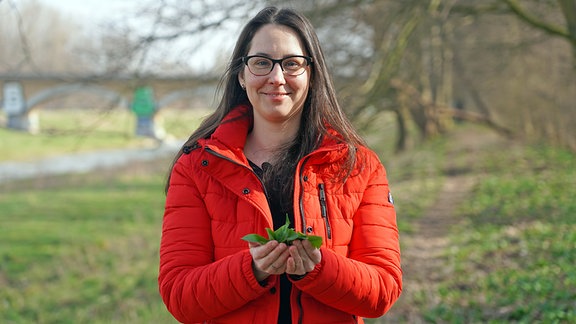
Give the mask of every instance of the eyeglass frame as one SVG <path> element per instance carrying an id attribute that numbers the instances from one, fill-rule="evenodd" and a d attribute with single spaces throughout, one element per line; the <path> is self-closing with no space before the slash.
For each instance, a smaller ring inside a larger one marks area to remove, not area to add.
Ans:
<path id="1" fill-rule="evenodd" d="M 281 59 L 273 59 L 267 56 L 261 55 L 252 55 L 248 56 L 244 56 L 241 58 L 243 63 L 247 66 L 250 73 L 256 76 L 265 76 L 270 74 L 273 70 L 275 65 L 278 64 L 282 70 L 283 74 L 291 76 L 297 76 L 302 75 L 305 71 L 307 66 L 309 66 L 314 62 L 313 58 L 309 56 L 299 55 L 293 55 L 285 57 Z M 287 74 L 282 64 L 284 60 L 292 58 L 297 58 L 304 58 L 306 61 L 306 65 L 300 74 Z M 263 58 L 271 61 L 272 63 L 270 70 L 265 74 L 257 74 L 252 71 L 248 65 L 248 60 L 255 57 Z"/>

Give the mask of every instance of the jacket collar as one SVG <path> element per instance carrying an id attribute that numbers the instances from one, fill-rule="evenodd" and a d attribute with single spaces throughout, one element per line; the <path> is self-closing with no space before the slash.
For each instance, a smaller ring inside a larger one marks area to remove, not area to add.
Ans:
<path id="1" fill-rule="evenodd" d="M 240 105 L 233 109 L 227 114 L 206 143 L 211 149 L 229 158 L 248 164 L 247 160 L 243 152 L 247 136 L 253 124 L 252 108 L 247 105 Z"/>
<path id="2" fill-rule="evenodd" d="M 253 118 L 251 106 L 245 105 L 241 105 L 232 109 L 216 129 L 206 143 L 211 149 L 227 157 L 247 165 L 248 162 L 243 152 L 247 136 L 253 126 Z M 343 157 L 348 148 L 341 140 L 341 136 L 330 127 L 328 130 L 329 136 L 324 136 L 320 147 L 309 155 L 315 155 L 314 162 L 319 163 L 332 162 Z"/>

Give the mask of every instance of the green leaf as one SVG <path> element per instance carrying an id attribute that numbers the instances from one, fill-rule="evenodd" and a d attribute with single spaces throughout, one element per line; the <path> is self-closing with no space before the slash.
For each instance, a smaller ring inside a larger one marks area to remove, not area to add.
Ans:
<path id="1" fill-rule="evenodd" d="M 285 243 L 291 245 L 293 241 L 298 240 L 309 240 L 313 247 L 320 248 L 322 244 L 322 237 L 312 235 L 308 235 L 298 232 L 288 226 L 291 224 L 287 213 L 286 216 L 286 223 L 279 228 L 275 231 L 269 228 L 264 228 L 268 234 L 269 240 L 260 235 L 256 234 L 249 234 L 241 238 L 246 241 L 259 243 L 264 244 L 270 240 L 275 240 L 281 243 Z"/>
<path id="2" fill-rule="evenodd" d="M 283 226 L 276 230 L 275 235 L 277 241 L 281 243 L 284 242 L 286 242 L 286 240 L 288 236 L 288 230 L 290 230 L 286 227 Z"/>
<path id="3" fill-rule="evenodd" d="M 308 241 L 309 240 L 313 247 L 317 248 L 318 249 L 321 247 L 322 243 L 322 238 L 321 236 L 309 235 L 307 237 Z"/>
<path id="4" fill-rule="evenodd" d="M 301 239 L 302 240 L 307 239 L 307 235 L 300 232 L 296 232 L 298 236 L 297 239 Z"/>
<path id="5" fill-rule="evenodd" d="M 290 229 L 286 238 L 286 242 L 289 243 L 291 243 L 293 241 L 301 238 L 300 233 L 297 232 L 292 229 Z"/>
<path id="6" fill-rule="evenodd" d="M 258 234 L 248 234 L 243 237 L 242 236 L 242 240 L 249 241 L 247 242 L 252 242 L 262 244 L 266 244 L 269 240 L 262 236 Z"/>
<path id="7" fill-rule="evenodd" d="M 280 227 L 274 232 L 274 236 L 276 240 L 280 243 L 286 243 L 287 239 L 287 238 L 290 234 L 290 231 L 294 231 L 293 230 L 289 228 L 290 223 L 288 215 L 286 213 L 286 220 L 285 224 Z"/>
<path id="8" fill-rule="evenodd" d="M 268 228 L 264 229 L 266 230 L 268 234 L 269 240 L 277 240 L 275 233 L 272 229 Z"/>

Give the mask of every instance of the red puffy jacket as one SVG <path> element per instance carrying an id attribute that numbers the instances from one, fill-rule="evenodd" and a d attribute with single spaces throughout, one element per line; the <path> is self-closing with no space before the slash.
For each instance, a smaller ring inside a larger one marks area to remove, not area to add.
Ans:
<path id="1" fill-rule="evenodd" d="M 160 250 L 159 289 L 167 308 L 177 320 L 186 323 L 276 323 L 279 309 L 279 276 L 269 276 L 266 286 L 261 286 L 253 276 L 252 262 L 247 243 L 241 239 L 245 234 L 256 233 L 266 236 L 265 227 L 272 227 L 272 218 L 262 184 L 250 167 L 242 150 L 252 121 L 246 107 L 239 107 L 230 113 L 209 139 L 201 140 L 180 157 L 173 169 L 167 195 Z M 375 154 L 365 147 L 358 148 L 358 155 L 363 162 L 361 172 L 353 172 L 344 184 L 333 182 L 339 162 L 345 155 L 347 146 L 328 139 L 318 149 L 299 162 L 296 171 L 294 196 L 295 228 L 304 233 L 323 236 L 322 261 L 301 280 L 293 281 L 291 296 L 293 323 L 363 323 L 362 317 L 378 317 L 384 314 L 398 298 L 402 289 L 398 232 L 394 208 L 389 199 L 389 189 L 384 168 Z M 322 213 L 319 190 L 325 190 L 326 208 Z"/>

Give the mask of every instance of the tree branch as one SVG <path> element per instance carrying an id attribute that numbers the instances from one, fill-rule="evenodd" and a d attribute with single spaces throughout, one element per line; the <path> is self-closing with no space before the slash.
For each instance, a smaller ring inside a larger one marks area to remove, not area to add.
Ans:
<path id="1" fill-rule="evenodd" d="M 576 43 L 576 39 L 571 36 L 568 31 L 559 26 L 553 25 L 539 19 L 531 14 L 526 10 L 515 0 L 503 0 L 508 6 L 511 11 L 521 20 L 532 26 L 537 28 L 547 33 L 552 35 L 559 36 L 568 40 L 572 43 Z"/>

